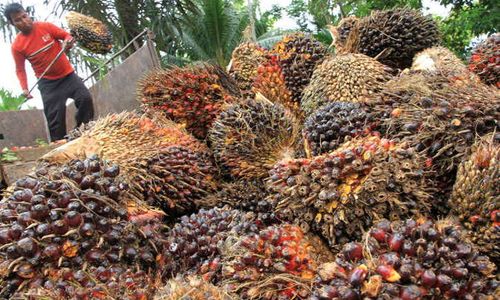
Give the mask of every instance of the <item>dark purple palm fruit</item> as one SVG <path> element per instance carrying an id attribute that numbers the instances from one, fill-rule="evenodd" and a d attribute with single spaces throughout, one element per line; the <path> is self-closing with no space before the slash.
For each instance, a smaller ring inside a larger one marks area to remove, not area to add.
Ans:
<path id="1" fill-rule="evenodd" d="M 164 273 L 171 275 L 181 274 L 186 272 L 191 273 L 202 273 L 207 278 L 212 276 L 215 272 L 220 270 L 220 249 L 217 247 L 226 240 L 229 236 L 240 235 L 247 233 L 257 233 L 265 226 L 263 221 L 258 218 L 254 213 L 249 212 L 245 213 L 237 210 L 233 210 L 228 207 L 214 208 L 208 210 L 200 209 L 198 213 L 189 216 L 185 215 L 180 218 L 171 229 L 166 238 L 165 249 L 163 255 L 165 259 L 165 266 Z"/>
<path id="2" fill-rule="evenodd" d="M 287 88 L 291 92 L 292 100 L 296 103 L 300 103 L 302 92 L 309 82 L 314 70 L 316 66 L 322 62 L 328 50 L 322 44 L 310 35 L 298 32 L 286 36 L 274 46 L 271 52 L 277 54 Z"/>
<path id="3" fill-rule="evenodd" d="M 500 285 L 496 277 L 496 266 L 485 256 L 480 255 L 477 248 L 465 239 L 461 227 L 447 220 L 437 222 L 409 219 L 405 221 L 390 222 L 382 219 L 366 233 L 363 242 L 351 242 L 345 245 L 334 262 L 325 264 L 319 269 L 312 299 L 405 299 L 493 299 L 500 291 Z"/>
<path id="4" fill-rule="evenodd" d="M 411 66 L 414 55 L 423 50 L 439 44 L 440 38 L 437 23 L 429 16 L 423 16 L 421 12 L 405 8 L 398 8 L 389 10 L 377 11 L 372 12 L 370 16 L 365 17 L 358 20 L 349 20 L 349 22 L 340 22 L 340 26 L 337 30 L 336 47 L 340 52 L 357 53 L 361 53 L 376 58 L 381 62 L 391 67 L 403 69 Z"/>
<path id="5" fill-rule="evenodd" d="M 306 142 L 306 147 L 309 153 L 314 156 L 324 154 L 334 150 L 340 146 L 347 139 L 353 138 L 367 134 L 376 126 L 376 121 L 372 116 L 367 108 L 362 103 L 342 102 L 334 102 L 325 105 L 316 111 L 306 119 L 302 132 Z"/>
<path id="6" fill-rule="evenodd" d="M 235 209 L 251 212 L 255 212 L 261 220 L 267 223 L 275 221 L 276 217 L 271 208 L 270 203 L 266 201 L 267 192 L 265 188 L 265 183 L 261 180 L 256 179 L 252 180 L 240 180 L 233 182 L 221 184 L 221 187 L 219 191 L 201 199 L 196 202 L 197 206 L 206 208 L 207 209 L 214 207 L 223 207 L 227 205 Z"/>
<path id="7" fill-rule="evenodd" d="M 33 176 L 20 180 L 13 187 L 13 192 L 0 201 L 0 266 L 3 271 L 0 276 L 3 288 L 0 292 L 1 298 L 10 298 L 14 292 L 23 293 L 49 279 L 52 270 L 64 268 L 73 271 L 88 267 L 105 268 L 121 267 L 154 272 L 162 265 L 156 261 L 163 249 L 163 241 L 166 233 L 163 225 L 155 220 L 138 224 L 129 221 L 127 206 L 131 200 L 129 192 L 119 177 L 119 167 L 93 156 L 84 160 L 75 160 L 61 166 L 53 164 L 42 164 Z M 60 288 L 73 286 L 71 278 L 64 276 L 60 278 L 52 278 Z"/>
<path id="8" fill-rule="evenodd" d="M 202 198 L 216 190 L 218 184 L 217 179 L 218 172 L 212 159 L 208 152 L 191 150 L 186 147 L 178 146 L 173 146 L 160 150 L 158 154 L 150 158 L 146 163 L 145 169 L 151 175 L 151 179 L 143 180 L 139 177 L 137 179 L 141 184 L 145 198 L 150 205 L 159 207 L 170 216 L 177 216 L 194 211 L 196 207 L 195 200 Z"/>

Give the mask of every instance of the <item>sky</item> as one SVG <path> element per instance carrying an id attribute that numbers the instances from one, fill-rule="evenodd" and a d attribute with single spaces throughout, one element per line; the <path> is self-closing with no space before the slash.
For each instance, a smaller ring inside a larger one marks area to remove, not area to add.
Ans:
<path id="1" fill-rule="evenodd" d="M 15 94 L 21 94 L 22 91 L 15 73 L 15 67 L 10 48 L 10 43 L 0 40 L 0 54 L 2 70 L 0 73 L 0 87 L 9 90 Z M 51 4 L 47 5 L 42 4 L 42 0 L 22 0 L 21 3 L 26 6 L 31 5 L 35 5 L 35 18 L 38 20 L 53 22 L 57 25 L 64 25 L 64 15 L 57 17 L 51 14 L 53 6 L 57 1 L 51 0 Z M 424 14 L 432 14 L 442 16 L 448 15 L 450 9 L 443 6 L 434 0 L 423 0 Z M 292 0 L 263 0 L 259 2 L 262 12 L 270 10 L 275 3 L 281 6 L 286 6 L 290 4 Z M 43 108 L 40 93 L 36 87 L 31 94 L 35 97 L 22 106 L 23 108 L 34 107 L 39 108 Z M 295 21 L 285 14 L 283 14 L 282 18 L 276 22 L 276 27 L 283 29 L 292 29 L 296 27 Z M 26 69 L 28 77 L 28 84 L 30 88 L 36 83 L 36 79 L 29 63 L 30 62 L 26 62 Z M 4 4 L 12 2 L 12 0 L 0 0 L 0 4 Z M 87 74 L 78 74 L 83 78 Z"/>

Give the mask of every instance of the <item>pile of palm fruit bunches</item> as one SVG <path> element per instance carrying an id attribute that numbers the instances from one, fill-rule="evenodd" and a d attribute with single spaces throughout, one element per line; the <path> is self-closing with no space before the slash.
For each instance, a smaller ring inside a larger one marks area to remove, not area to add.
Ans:
<path id="1" fill-rule="evenodd" d="M 25 299 L 444 299 L 500 299 L 500 126 L 499 59 L 498 36 L 493 36 L 475 50 L 468 67 L 441 44 L 435 21 L 413 10 L 397 9 L 375 12 L 368 17 L 343 19 L 332 31 L 336 43 L 329 48 L 305 33 L 288 34 L 270 50 L 246 41 L 235 50 L 228 70 L 205 63 L 151 71 L 137 84 L 141 111 L 108 115 L 71 134 L 71 141 L 42 157 L 36 169 L 9 187 L 0 203 L 0 298 Z"/>

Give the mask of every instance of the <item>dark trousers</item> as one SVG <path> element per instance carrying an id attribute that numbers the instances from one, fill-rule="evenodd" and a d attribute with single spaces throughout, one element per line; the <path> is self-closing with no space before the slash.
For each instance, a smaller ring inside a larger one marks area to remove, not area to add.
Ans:
<path id="1" fill-rule="evenodd" d="M 81 79 L 73 72 L 65 77 L 54 80 L 50 80 L 42 78 L 39 83 L 38 87 L 41 93 L 44 108 L 44 112 L 49 129 L 51 141 L 61 140 L 66 136 L 66 102 L 68 98 L 73 98 L 77 109 L 75 117 L 77 126 L 92 120 L 94 113 L 91 94 Z"/>

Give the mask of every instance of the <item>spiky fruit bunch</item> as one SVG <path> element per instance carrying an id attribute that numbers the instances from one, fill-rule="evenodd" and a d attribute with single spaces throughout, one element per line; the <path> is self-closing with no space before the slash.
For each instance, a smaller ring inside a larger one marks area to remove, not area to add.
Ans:
<path id="1" fill-rule="evenodd" d="M 262 178 L 267 176 L 268 172 L 277 161 L 287 157 L 293 157 L 299 133 L 299 124 L 293 115 L 281 105 L 272 103 L 266 100 L 256 99 L 232 105 L 223 111 L 214 123 L 208 135 L 215 158 L 227 173 L 237 178 Z"/>
<path id="2" fill-rule="evenodd" d="M 391 72 L 390 68 L 363 54 L 345 54 L 326 59 L 315 69 L 310 82 L 303 92 L 301 106 L 306 115 L 309 115 L 322 106 L 333 101 L 358 102 L 366 102 L 372 94 L 376 93 L 382 89 L 384 83 L 392 78 Z"/>
<path id="3" fill-rule="evenodd" d="M 159 206 L 170 216 L 186 213 L 195 209 L 195 205 L 194 200 L 199 199 L 215 191 L 217 184 L 216 178 L 217 170 L 211 158 L 207 152 L 195 152 L 186 147 L 176 146 L 172 146 L 161 150 L 159 154 L 152 157 L 145 163 L 141 169 L 144 173 L 144 177 L 139 175 L 137 179 L 139 181 L 147 202 L 153 206 Z"/>
<path id="4" fill-rule="evenodd" d="M 464 232 L 457 226 L 445 220 L 436 222 L 409 219 L 404 222 L 400 221 L 392 222 L 383 219 L 367 233 L 363 243 L 353 242 L 346 244 L 333 263 L 325 264 L 320 270 L 314 299 L 400 299 L 404 300 L 425 299 L 495 299 L 495 293 L 499 294 L 499 283 L 495 278 L 495 265 L 485 256 L 480 256 L 477 249 L 471 244 L 463 239 Z"/>
<path id="5" fill-rule="evenodd" d="M 471 157 L 467 160 L 461 163 L 457 173 L 457 177 L 450 200 L 450 207 L 452 207 L 454 215 L 458 215 L 462 223 L 467 230 L 470 238 L 478 247 L 481 252 L 490 256 L 496 263 L 500 262 L 500 174 L 500 137 L 497 133 L 496 141 L 494 136 L 490 135 L 485 137 L 475 145 Z"/>
<path id="6" fill-rule="evenodd" d="M 67 15 L 66 18 L 71 35 L 77 40 L 82 47 L 92 52 L 99 54 L 105 54 L 110 52 L 112 48 L 112 44 L 113 40 L 111 32 L 108 30 L 107 26 L 100 21 L 92 17 L 81 14 L 71 10 Z"/>
<path id="7" fill-rule="evenodd" d="M 482 43 L 477 46 L 473 51 L 469 60 L 469 70 L 477 74 L 484 83 L 500 88 L 500 34 L 496 33 L 491 36 Z"/>
<path id="8" fill-rule="evenodd" d="M 404 218 L 410 215 L 427 212 L 429 208 L 428 197 L 428 187 L 425 176 L 424 162 L 414 151 L 403 144 L 396 144 L 392 141 L 373 136 L 353 140 L 344 144 L 334 152 L 309 159 L 286 160 L 279 163 L 271 170 L 267 185 L 271 194 L 268 199 L 273 205 L 277 214 L 285 219 L 299 224 L 305 231 L 312 229 L 329 241 L 331 247 L 337 248 L 349 241 L 361 238 L 362 232 L 371 226 L 374 221 L 385 217 L 393 219 Z"/>
<path id="9" fill-rule="evenodd" d="M 457 82 L 466 81 L 469 85 L 471 82 L 475 83 L 479 83 L 479 78 L 473 73 L 468 70 L 466 65 L 451 51 L 445 47 L 437 46 L 420 51 L 414 58 L 411 68 L 411 71 L 420 72 L 431 74 L 439 74 L 448 78 L 452 83 L 457 84 Z"/>
<path id="10" fill-rule="evenodd" d="M 149 117 L 128 112 L 100 118 L 88 131 L 84 131 L 81 137 L 47 154 L 43 158 L 49 161 L 64 162 L 70 157 L 84 157 L 98 152 L 103 158 L 117 163 L 122 170 L 121 176 L 131 186 L 131 191 L 136 197 L 140 206 L 144 204 L 144 196 L 156 196 L 151 194 L 152 183 L 164 185 L 168 179 L 166 174 L 182 174 L 184 182 L 177 182 L 176 188 L 182 185 L 183 190 L 178 190 L 172 195 L 172 186 L 168 191 L 157 191 L 153 189 L 158 195 L 158 199 L 164 201 L 166 192 L 171 199 L 182 199 L 187 184 L 192 182 L 191 177 L 199 179 L 209 177 L 208 171 L 216 171 L 212 168 L 206 168 L 201 165 L 212 166 L 207 157 L 208 148 L 176 124 L 158 115 L 153 115 Z M 174 146 L 185 150 L 179 156 L 184 157 L 188 151 L 189 159 L 182 163 L 177 160 L 163 160 L 159 165 L 157 159 L 163 150 L 166 157 L 175 155 L 171 152 Z M 178 169 L 181 165 L 184 170 L 201 170 L 205 173 L 194 176 L 190 173 L 184 173 L 180 169 L 172 170 L 174 164 Z M 189 190 L 193 192 L 201 187 L 191 186 Z M 211 185 L 213 179 L 206 182 Z M 195 165 L 188 166 L 189 162 Z"/>
<path id="11" fill-rule="evenodd" d="M 233 182 L 222 184 L 217 192 L 195 202 L 202 207 L 221 207 L 228 205 L 236 209 L 261 213 L 268 213 L 270 209 L 269 203 L 265 199 L 267 194 L 263 180 L 259 179 L 252 180 L 240 180 Z"/>
<path id="12" fill-rule="evenodd" d="M 331 152 L 343 144 L 346 138 L 353 138 L 368 133 L 376 126 L 376 122 L 366 106 L 360 103 L 342 102 L 333 102 L 324 106 L 317 110 L 306 119 L 302 132 L 307 144 L 308 152 L 315 156 Z"/>
<path id="13" fill-rule="evenodd" d="M 464 81 L 459 84 L 450 84 L 450 79 L 444 76 L 419 73 L 407 76 L 403 76 L 388 83 L 386 87 L 377 100 L 372 101 L 372 112 L 380 115 L 380 130 L 392 138 L 405 139 L 420 152 L 428 156 L 428 162 L 436 172 L 435 182 L 439 184 L 439 191 L 447 198 L 453 184 L 458 166 L 473 143 L 477 136 L 482 136 L 499 129 L 500 111 L 500 95 L 497 89 Z M 447 207 L 443 202 L 442 207 Z"/>
<path id="14" fill-rule="evenodd" d="M 302 33 L 294 33 L 284 37 L 281 41 L 276 44 L 272 50 L 272 52 L 277 54 L 279 59 L 279 63 L 282 70 L 287 88 L 291 93 L 293 102 L 300 104 L 302 92 L 309 82 L 314 70 L 316 66 L 322 62 L 326 54 L 326 48 L 320 42 L 316 40 L 310 35 Z"/>
<path id="15" fill-rule="evenodd" d="M 263 228 L 265 224 L 252 213 L 245 213 L 225 207 L 223 208 L 213 208 L 209 210 L 200 209 L 198 213 L 189 216 L 185 215 L 180 218 L 171 229 L 165 241 L 166 250 L 163 256 L 166 260 L 165 266 L 163 270 L 165 274 L 174 276 L 185 272 L 192 273 L 201 273 L 205 276 L 210 277 L 213 272 L 220 269 L 220 251 L 217 244 L 224 242 L 231 235 L 241 235 L 249 233 L 256 233 Z"/>
<path id="16" fill-rule="evenodd" d="M 95 157 L 82 161 L 76 160 L 62 166 L 44 166 L 36 171 L 36 177 L 27 177 L 17 181 L 12 194 L 0 202 L 0 221 L 2 225 L 0 232 L 0 266 L 3 271 L 0 275 L 4 286 L 2 297 L 9 295 L 21 286 L 25 287 L 34 281 L 45 280 L 44 274 L 47 269 L 68 268 L 76 270 L 91 266 L 108 268 L 112 266 L 134 266 L 145 271 L 157 268 L 156 259 L 161 252 L 164 229 L 160 223 L 136 225 L 128 221 L 129 215 L 125 206 L 127 185 L 118 180 L 119 168 L 115 165 L 109 165 Z"/>
<path id="17" fill-rule="evenodd" d="M 231 63 L 229 71 L 230 76 L 233 78 L 244 95 L 252 96 L 252 87 L 257 76 L 257 68 L 266 61 L 267 50 L 254 43 L 247 42 L 242 44 L 241 44 L 233 50 Z"/>
<path id="18" fill-rule="evenodd" d="M 236 242 L 230 239 L 227 244 L 222 265 L 222 285 L 237 294 L 244 299 L 304 299 L 309 293 L 309 287 L 318 263 L 318 257 L 314 247 L 298 226 L 287 224 L 276 226 L 270 226 L 252 235 L 237 237 Z"/>
<path id="19" fill-rule="evenodd" d="M 207 151 L 207 146 L 197 140 L 178 125 L 157 114 L 148 115 L 139 115 L 132 112 L 125 112 L 117 114 L 112 114 L 97 120 L 90 129 L 82 132 L 79 138 L 46 154 L 42 159 L 53 162 L 63 163 L 75 158 L 90 156 L 97 153 L 104 159 L 117 163 L 124 170 L 123 174 L 129 174 L 129 165 L 135 165 L 138 160 L 146 159 L 158 153 L 158 149 L 164 148 L 175 145 L 189 148 L 195 151 Z"/>
<path id="20" fill-rule="evenodd" d="M 285 83 L 283 72 L 279 64 L 279 59 L 277 55 L 268 55 L 266 61 L 257 67 L 257 76 L 254 85 L 253 90 L 255 93 L 259 93 L 267 99 L 274 103 L 278 103 L 282 105 L 293 112 L 297 115 L 301 115 L 300 103 L 293 101 L 291 92 L 288 89 Z"/>
<path id="21" fill-rule="evenodd" d="M 237 297 L 206 281 L 199 277 L 192 276 L 187 278 L 181 278 L 177 277 L 168 281 L 164 287 L 157 291 L 153 299 L 156 300 L 183 300 L 187 297 L 192 300 L 204 300 L 208 299 L 213 300 L 235 300 Z"/>
<path id="22" fill-rule="evenodd" d="M 116 299 L 143 300 L 152 298 L 155 290 L 155 276 L 143 271 L 136 271 L 115 266 L 109 268 L 92 266 L 84 270 L 73 270 L 69 268 L 53 269 L 45 270 L 44 279 L 36 280 L 31 283 L 26 291 L 17 292 L 12 299 Z"/>
<path id="23" fill-rule="evenodd" d="M 344 25 L 341 20 L 334 35 L 342 37 L 336 39 L 336 45 L 340 52 L 361 53 L 376 58 L 381 62 L 392 67 L 403 69 L 411 66 L 413 56 L 417 53 L 427 48 L 437 45 L 440 40 L 437 24 L 430 16 L 423 16 L 420 11 L 403 8 L 380 11 L 375 11 L 369 16 L 362 18 L 356 23 L 352 19 L 348 19 Z M 349 31 L 348 37 L 344 38 L 346 31 Z"/>
<path id="24" fill-rule="evenodd" d="M 233 101 L 234 97 L 238 95 L 239 91 L 234 83 L 224 71 L 218 67 L 204 64 L 199 64 L 180 68 L 178 67 L 173 67 L 167 70 L 156 70 L 146 75 L 139 83 L 138 93 L 139 99 L 145 107 L 153 110 L 162 112 L 167 117 L 184 126 L 191 134 L 200 139 L 204 139 L 213 121 L 223 108 L 225 103 Z"/>

